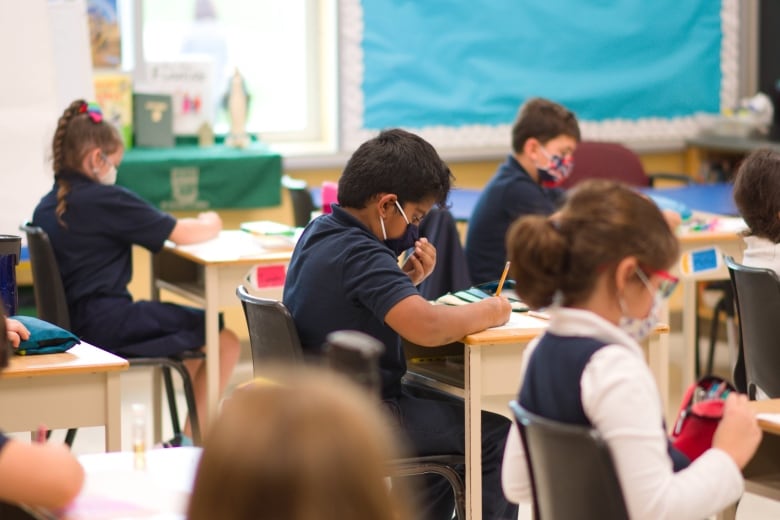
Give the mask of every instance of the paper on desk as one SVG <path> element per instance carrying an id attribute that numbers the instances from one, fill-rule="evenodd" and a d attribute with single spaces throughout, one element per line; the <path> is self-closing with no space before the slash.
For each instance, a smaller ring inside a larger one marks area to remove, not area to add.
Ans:
<path id="1" fill-rule="evenodd" d="M 780 413 L 758 413 L 756 415 L 757 419 L 776 424 L 780 424 Z"/>
<path id="2" fill-rule="evenodd" d="M 739 217 L 718 217 L 714 223 L 714 230 L 726 232 L 740 232 L 746 230 L 747 226 L 743 218 Z"/>
<path id="3" fill-rule="evenodd" d="M 520 328 L 525 329 L 538 329 L 541 331 L 547 328 L 546 320 L 541 319 L 525 312 L 520 313 L 516 312 L 511 312 L 509 321 L 505 325 L 490 328 L 489 330 L 516 329 Z"/>

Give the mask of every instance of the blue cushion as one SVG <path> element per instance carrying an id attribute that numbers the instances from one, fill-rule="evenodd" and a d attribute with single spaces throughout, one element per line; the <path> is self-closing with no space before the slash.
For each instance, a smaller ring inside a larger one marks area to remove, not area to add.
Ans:
<path id="1" fill-rule="evenodd" d="M 14 349 L 14 352 L 19 355 L 25 355 L 58 353 L 66 351 L 74 345 L 80 343 L 79 338 L 72 333 L 53 324 L 33 317 L 16 315 L 11 318 L 20 322 L 27 328 L 30 333 L 30 338 L 21 342 L 18 348 Z"/>

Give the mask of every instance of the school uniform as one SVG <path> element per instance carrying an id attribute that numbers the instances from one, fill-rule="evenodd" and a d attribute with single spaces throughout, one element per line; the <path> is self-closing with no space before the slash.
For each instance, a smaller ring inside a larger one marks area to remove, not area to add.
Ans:
<path id="1" fill-rule="evenodd" d="M 283 300 L 293 317 L 304 349 L 308 354 L 319 355 L 328 332 L 347 329 L 360 330 L 380 340 L 386 347 L 380 361 L 383 403 L 407 437 L 416 455 L 455 454 L 465 452 L 464 407 L 462 401 L 430 399 L 413 396 L 400 383 L 407 369 L 399 335 L 385 323 L 385 316 L 401 299 L 420 294 L 407 275 L 399 268 L 395 254 L 357 219 L 337 205 L 332 205 L 333 213 L 319 217 L 309 224 L 298 241 L 290 262 L 285 283 Z M 500 464 L 509 421 L 501 416 L 483 412 L 483 515 L 485 519 L 516 517 L 516 509 L 505 501 L 500 488 Z M 427 518 L 451 518 L 453 504 L 451 492 L 445 480 L 431 479 L 429 487 L 431 498 L 423 501 L 432 507 Z"/>
<path id="2" fill-rule="evenodd" d="M 63 217 L 65 228 L 58 223 L 56 215 L 58 183 L 40 201 L 33 214 L 33 222 L 45 230 L 51 241 L 63 281 L 70 314 L 72 332 L 90 343 L 123 356 L 164 356 L 201 347 L 205 344 L 205 318 L 202 310 L 156 301 L 134 301 L 127 288 L 132 275 L 132 245 L 139 245 L 154 253 L 160 251 L 176 224 L 175 218 L 155 208 L 132 192 L 120 186 L 101 184 L 75 171 L 62 171 L 56 175 L 70 183 L 70 190 L 65 198 L 67 207 Z"/>
<path id="3" fill-rule="evenodd" d="M 534 214 L 549 215 L 553 213 L 562 195 L 562 190 L 542 187 L 520 164 L 513 155 L 509 155 L 482 191 L 469 219 L 465 249 L 467 261 L 472 282 L 478 284 L 500 279 L 507 257 L 505 242 L 505 236 L 511 224 L 520 216 Z"/>
<path id="4" fill-rule="evenodd" d="M 740 471 L 728 454 L 712 448 L 688 465 L 671 450 L 663 422 L 663 408 L 653 376 L 646 363 L 640 346 L 621 329 L 592 312 L 568 308 L 550 310 L 552 318 L 546 334 L 533 341 L 524 352 L 521 389 L 518 398 L 521 405 L 542 416 L 574 424 L 589 425 L 598 430 L 609 446 L 631 519 L 699 519 L 713 515 L 738 499 L 743 491 L 743 479 Z M 506 496 L 514 502 L 529 501 L 531 492 L 522 444 L 517 427 L 512 427 L 504 456 L 503 483 Z"/>

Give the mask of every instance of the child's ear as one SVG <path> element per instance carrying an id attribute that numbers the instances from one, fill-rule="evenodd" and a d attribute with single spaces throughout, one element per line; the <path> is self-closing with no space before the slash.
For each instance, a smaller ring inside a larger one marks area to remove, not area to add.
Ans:
<path id="1" fill-rule="evenodd" d="M 622 259 L 618 264 L 615 270 L 615 285 L 619 295 L 621 294 L 627 283 L 634 275 L 638 266 L 637 258 L 633 256 L 629 256 Z"/>

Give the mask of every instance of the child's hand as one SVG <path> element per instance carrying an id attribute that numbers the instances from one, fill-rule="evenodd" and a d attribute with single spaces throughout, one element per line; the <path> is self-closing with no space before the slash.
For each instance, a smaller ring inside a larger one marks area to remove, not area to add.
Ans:
<path id="1" fill-rule="evenodd" d="M 408 257 L 407 261 L 403 264 L 402 269 L 410 278 L 414 285 L 418 285 L 433 272 L 436 262 L 436 248 L 425 238 L 420 238 L 415 244 L 415 251 Z"/>
<path id="2" fill-rule="evenodd" d="M 713 448 L 718 448 L 726 452 L 740 469 L 744 468 L 756 451 L 762 436 L 762 432 L 758 424 L 754 413 L 748 405 L 747 396 L 732 392 L 726 397 L 723 416 L 713 438 Z"/>
<path id="3" fill-rule="evenodd" d="M 28 330 L 21 322 L 10 318 L 6 318 L 7 338 L 14 348 L 17 348 L 22 340 L 28 340 L 30 334 Z"/>
<path id="4" fill-rule="evenodd" d="M 212 226 L 215 226 L 220 229 L 222 228 L 222 222 L 219 214 L 213 211 L 209 211 L 207 212 L 203 212 L 198 215 L 198 219 Z"/>

